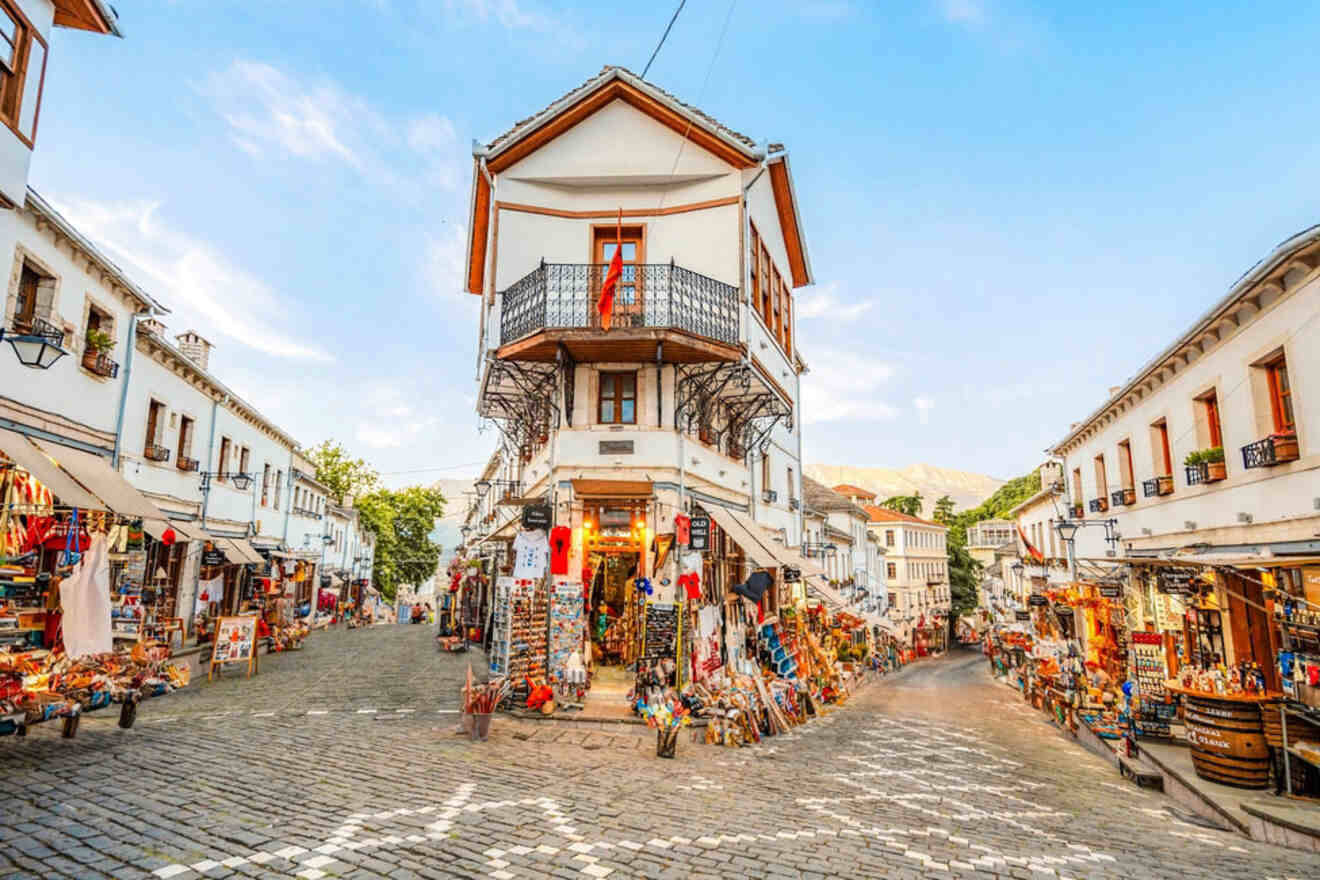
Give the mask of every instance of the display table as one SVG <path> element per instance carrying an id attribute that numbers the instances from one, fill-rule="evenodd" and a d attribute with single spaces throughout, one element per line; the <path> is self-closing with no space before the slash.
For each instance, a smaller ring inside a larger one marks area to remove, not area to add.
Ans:
<path id="1" fill-rule="evenodd" d="M 1270 766 L 1269 749 L 1264 732 L 1261 704 L 1277 699 L 1281 695 L 1274 693 L 1252 694 L 1215 694 L 1187 688 L 1175 681 L 1168 681 L 1165 686 L 1169 692 L 1181 695 L 1184 699 L 1184 721 L 1195 770 L 1198 776 L 1216 783 L 1240 788 L 1263 789 L 1269 786 Z"/>

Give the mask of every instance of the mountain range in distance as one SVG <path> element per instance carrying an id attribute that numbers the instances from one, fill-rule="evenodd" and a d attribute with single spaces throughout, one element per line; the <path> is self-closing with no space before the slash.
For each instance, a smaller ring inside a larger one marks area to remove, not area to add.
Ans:
<path id="1" fill-rule="evenodd" d="M 804 471 L 806 475 L 829 487 L 844 484 L 854 485 L 876 493 L 879 502 L 893 496 L 921 494 L 923 499 L 922 515 L 927 517 L 932 513 L 935 500 L 945 495 L 951 496 L 958 511 L 975 507 L 995 492 L 1005 481 L 985 475 L 921 464 L 915 464 L 899 469 L 877 467 L 858 467 L 843 465 L 807 464 Z"/>

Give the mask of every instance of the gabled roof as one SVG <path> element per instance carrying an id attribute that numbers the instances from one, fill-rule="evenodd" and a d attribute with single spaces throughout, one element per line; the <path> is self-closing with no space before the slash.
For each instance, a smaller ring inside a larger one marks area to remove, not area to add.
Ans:
<path id="1" fill-rule="evenodd" d="M 849 499 L 809 477 L 802 475 L 804 500 L 807 507 L 823 512 L 840 511 L 847 512 L 862 519 L 866 519 L 866 513 L 861 507 L 853 503 Z"/>
<path id="2" fill-rule="evenodd" d="M 850 484 L 841 484 L 833 487 L 833 491 L 846 497 L 856 497 L 873 499 L 877 496 L 875 492 Z"/>
<path id="3" fill-rule="evenodd" d="M 942 524 L 875 505 L 864 505 L 863 508 L 874 522 L 904 522 L 941 528 L 948 528 Z"/>

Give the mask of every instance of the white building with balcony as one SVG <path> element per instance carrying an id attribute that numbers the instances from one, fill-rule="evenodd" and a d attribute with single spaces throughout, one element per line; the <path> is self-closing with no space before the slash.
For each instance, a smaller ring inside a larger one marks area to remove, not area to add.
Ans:
<path id="1" fill-rule="evenodd" d="M 1096 410 L 1074 426 L 1050 452 L 1061 458 L 1075 513 L 1089 520 L 1115 519 L 1125 555 L 1161 555 L 1194 545 L 1203 551 L 1259 555 L 1315 554 L 1320 545 L 1320 322 L 1320 227 L 1312 227 L 1286 240 L 1245 273 L 1211 308 L 1119 387 Z"/>
<path id="2" fill-rule="evenodd" d="M 937 620 L 947 620 L 951 607 L 947 552 L 947 527 L 941 524 L 868 503 L 864 509 L 869 516 L 868 528 L 876 537 L 879 547 L 884 553 L 885 581 L 888 597 L 888 616 L 897 627 L 903 642 L 911 643 L 918 629 L 933 629 Z"/>
<path id="3" fill-rule="evenodd" d="M 794 321 L 794 289 L 813 283 L 787 154 L 780 145 L 758 144 L 620 67 L 610 67 L 488 144 L 475 147 L 466 289 L 480 299 L 478 413 L 499 427 L 507 479 L 523 497 L 544 498 L 554 505 L 556 522 L 576 529 L 574 572 L 585 555 L 631 557 L 610 569 L 651 571 L 649 534 L 673 530 L 676 513 L 735 518 L 739 528 L 768 529 L 764 558 L 778 561 L 803 542 L 799 399 L 800 358 Z M 608 330 L 597 308 L 601 285 L 617 248 L 624 266 Z M 481 527 L 498 530 L 505 519 L 483 511 Z"/>

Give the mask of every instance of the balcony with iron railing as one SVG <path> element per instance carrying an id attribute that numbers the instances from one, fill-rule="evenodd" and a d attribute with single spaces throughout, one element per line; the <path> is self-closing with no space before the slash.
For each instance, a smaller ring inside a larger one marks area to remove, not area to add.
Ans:
<path id="1" fill-rule="evenodd" d="M 1124 488 L 1115 490 L 1111 494 L 1111 503 L 1113 507 L 1130 506 L 1136 504 L 1136 493 L 1134 488 Z"/>
<path id="2" fill-rule="evenodd" d="M 664 341 L 667 360 L 735 360 L 739 334 L 738 288 L 671 263 L 626 266 L 616 291 L 609 332 L 604 330 L 597 304 L 608 268 L 606 264 L 544 263 L 503 291 L 500 321 L 500 357 L 528 360 L 554 360 L 560 344 L 564 344 L 575 359 L 584 360 L 606 355 L 631 342 Z M 615 349 L 601 349 L 607 343 Z"/>
<path id="3" fill-rule="evenodd" d="M 102 352 L 92 348 L 88 348 L 84 352 L 82 358 L 82 367 L 97 376 L 110 379 L 116 378 L 119 370 L 119 364 Z"/>
<path id="4" fill-rule="evenodd" d="M 154 444 L 148 444 L 144 450 L 144 456 L 147 460 L 164 463 L 169 461 L 172 451 L 165 447 Z"/>
<path id="5" fill-rule="evenodd" d="M 1296 433 L 1277 433 L 1242 447 L 1241 451 L 1244 469 L 1270 467 L 1296 460 L 1299 456 L 1299 447 Z"/>
<path id="6" fill-rule="evenodd" d="M 1144 497 L 1150 498 L 1172 494 L 1174 488 L 1172 475 L 1165 475 L 1142 481 Z"/>
<path id="7" fill-rule="evenodd" d="M 199 470 L 199 460 L 181 455 L 176 459 L 176 466 L 180 471 L 195 472 Z"/>

